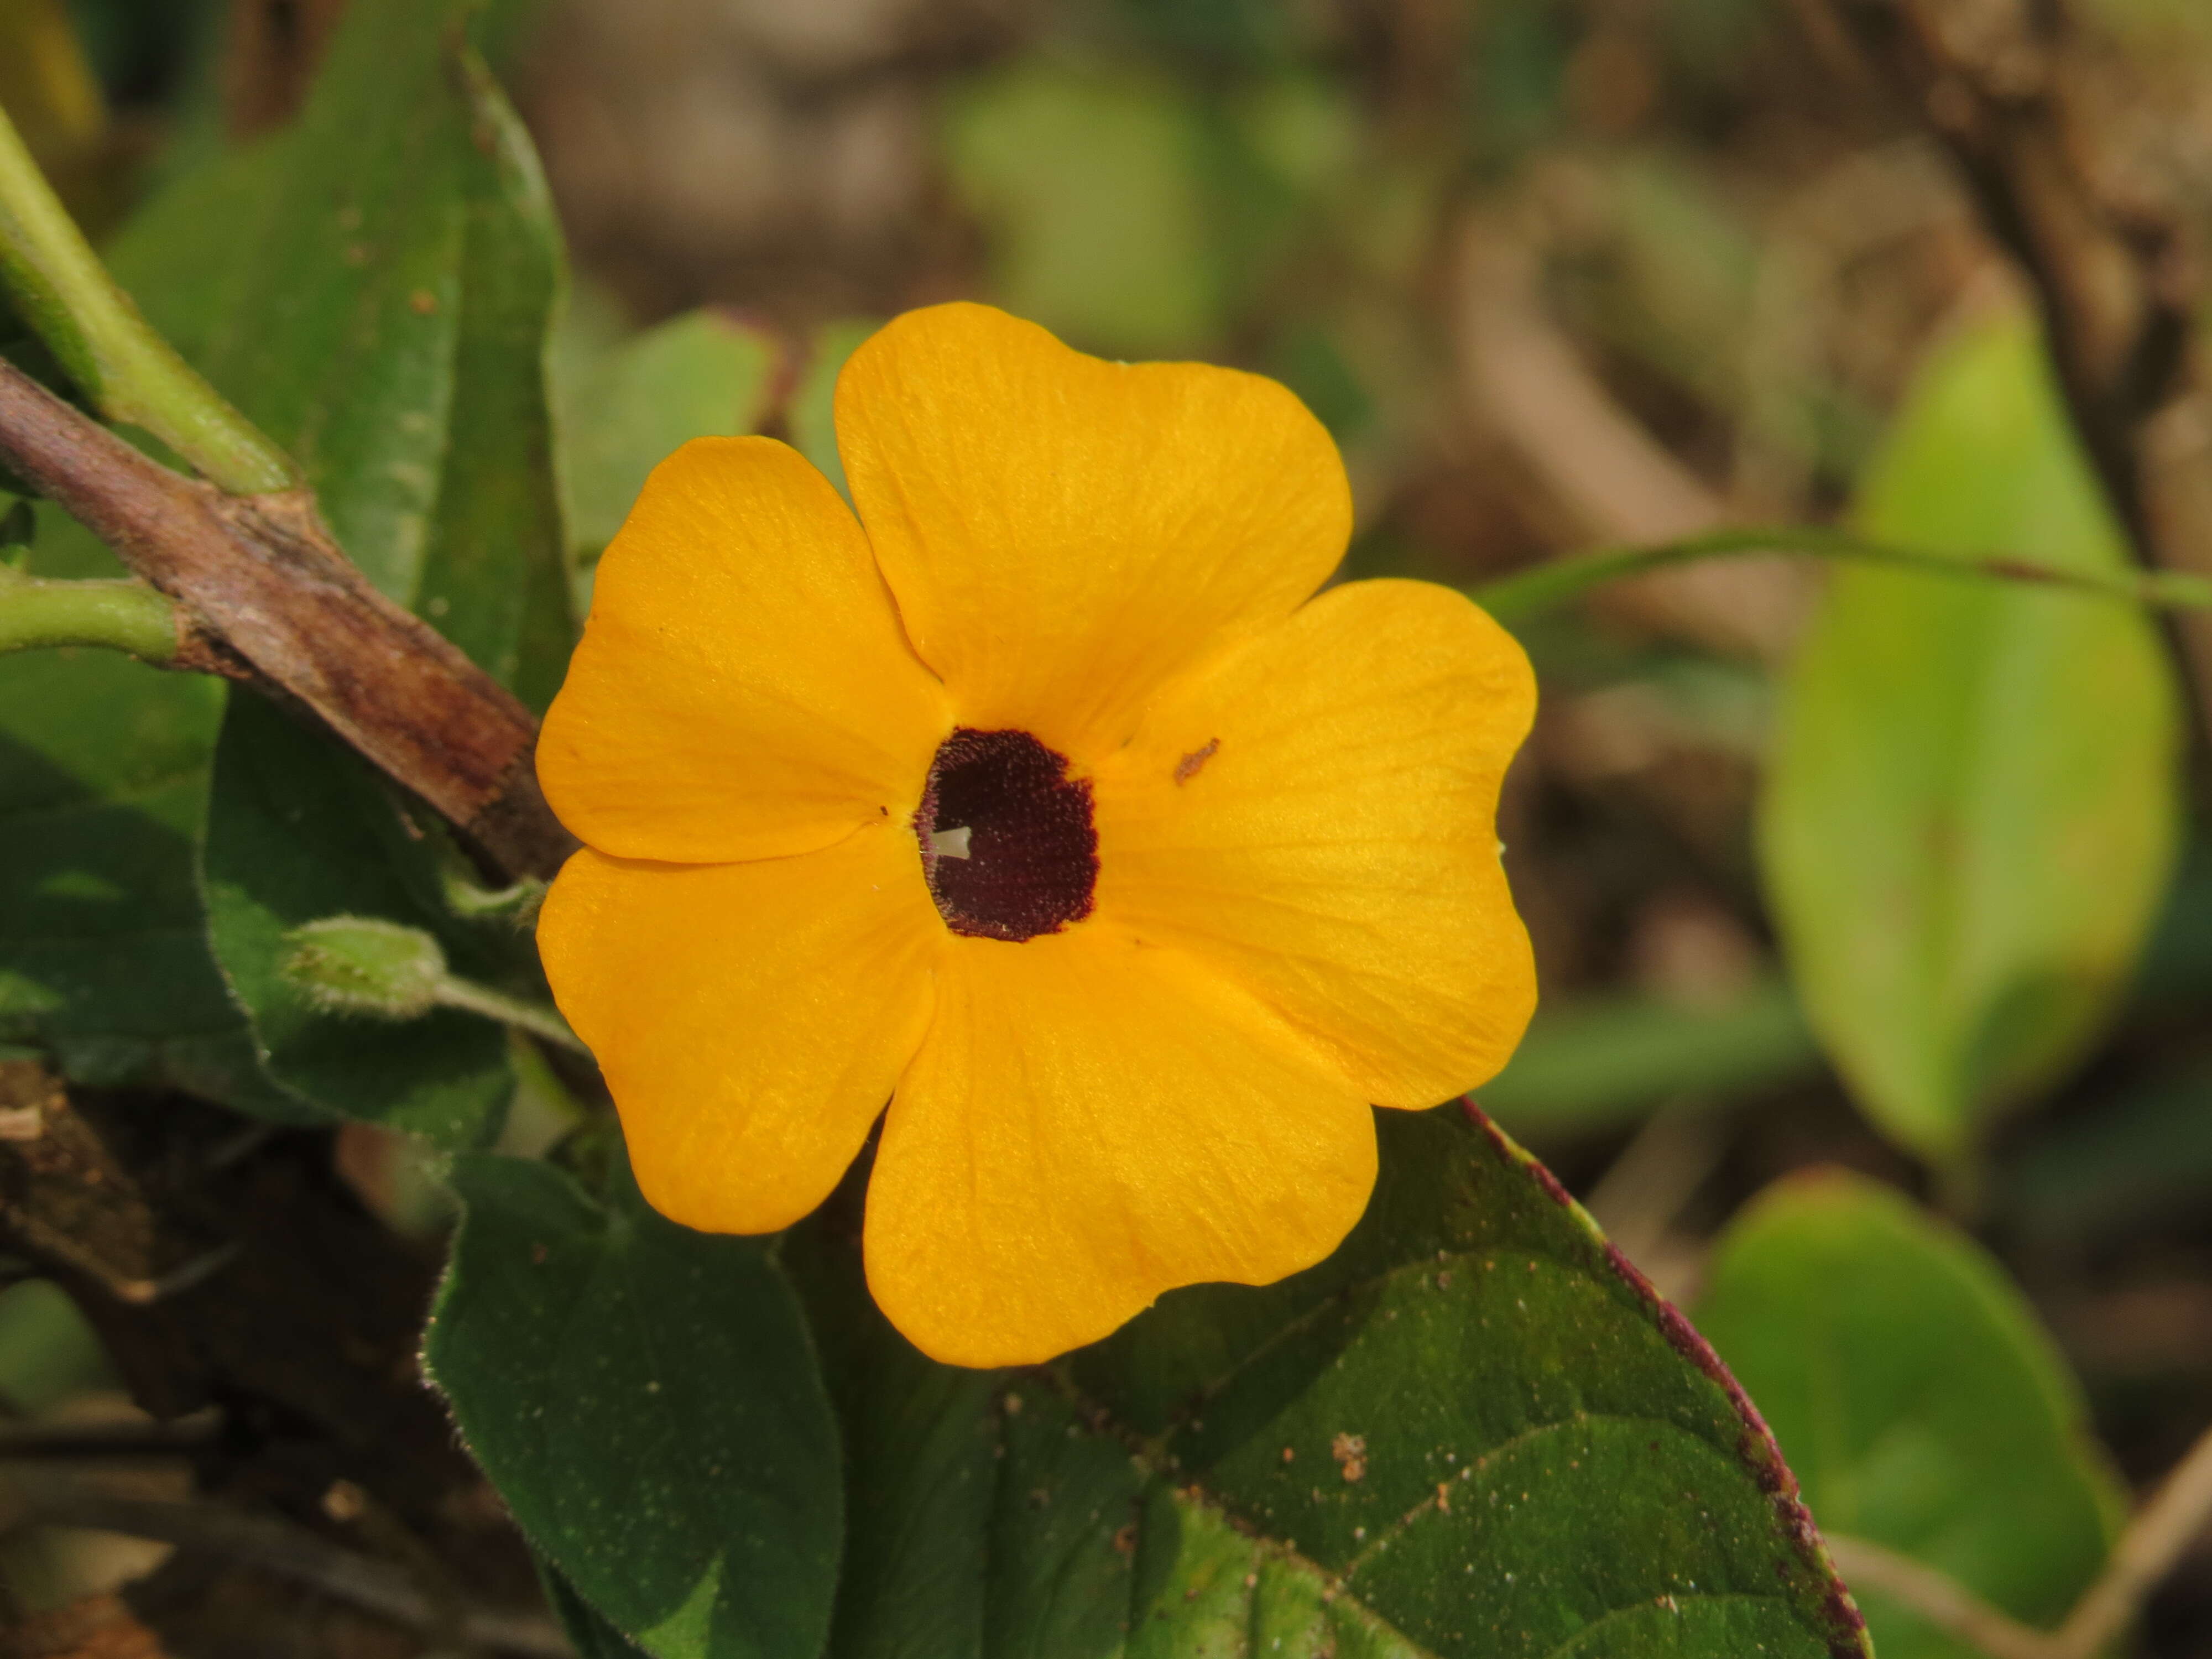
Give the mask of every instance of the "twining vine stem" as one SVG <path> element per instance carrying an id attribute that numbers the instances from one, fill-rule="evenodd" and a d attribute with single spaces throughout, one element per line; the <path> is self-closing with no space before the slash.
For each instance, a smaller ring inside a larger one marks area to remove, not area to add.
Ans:
<path id="1" fill-rule="evenodd" d="M 468 980 L 449 975 L 441 981 L 433 994 L 441 1006 L 473 1012 L 522 1030 L 586 1057 L 592 1053 L 554 1008 L 510 995 Z"/>
<path id="2" fill-rule="evenodd" d="M 2212 580 L 2184 573 L 2079 569 L 2049 565 L 1995 553 L 1963 557 L 1877 542 L 1819 526 L 1729 527 L 1658 544 L 1616 548 L 1541 565 L 1468 589 L 1471 597 L 1507 624 L 1611 581 L 1703 560 L 1778 553 L 1801 554 L 1838 562 L 1872 564 L 1951 579 L 1990 580 L 2051 586 L 2164 610 L 2212 609 Z"/>

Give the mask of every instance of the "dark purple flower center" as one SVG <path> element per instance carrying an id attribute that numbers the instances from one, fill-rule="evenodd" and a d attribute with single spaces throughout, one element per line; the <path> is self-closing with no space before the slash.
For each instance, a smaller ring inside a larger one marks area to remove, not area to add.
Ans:
<path id="1" fill-rule="evenodd" d="M 1098 863 L 1090 783 L 1067 775 L 1067 760 L 1025 731 L 958 728 L 945 741 L 934 758 L 915 823 L 929 888 L 945 922 L 956 933 L 1016 942 L 1054 932 L 1091 913 Z"/>

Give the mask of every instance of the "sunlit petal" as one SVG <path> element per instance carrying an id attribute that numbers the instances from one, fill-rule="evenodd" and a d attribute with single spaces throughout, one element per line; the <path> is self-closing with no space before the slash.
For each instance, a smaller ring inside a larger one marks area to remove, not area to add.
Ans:
<path id="1" fill-rule="evenodd" d="M 701 863 L 777 855 L 825 847 L 867 821 L 911 815 L 932 754 L 950 725 L 941 687 L 909 651 L 858 525 L 830 484 L 795 451 L 765 438 L 712 438 L 689 442 L 654 471 L 629 518 L 599 562 L 586 630 L 541 735 L 537 763 L 548 799 L 565 824 L 591 847 L 620 856 Z"/>
<path id="2" fill-rule="evenodd" d="M 1081 927 L 1022 944 L 960 939 L 948 954 L 934 1020 L 889 1113 L 869 1190 L 865 1248 L 871 1289 L 891 1321 L 924 1351 L 945 1362 L 979 1366 L 1037 1361 L 1105 1335 L 1171 1286 L 1202 1280 L 1267 1283 L 1323 1258 L 1359 1217 L 1374 1182 L 1376 1153 L 1371 1109 L 1334 1067 L 1250 1000 L 1183 957 Z"/>
<path id="3" fill-rule="evenodd" d="M 560 1008 L 599 1059 L 615 1100 L 640 1188 L 657 1210 L 686 1224 L 714 1231 L 763 1232 L 789 1225 L 819 1204 L 849 1164 L 922 1036 L 933 999 L 933 961 L 945 934 L 926 891 L 910 832 L 872 826 L 824 850 L 781 859 L 721 866 L 675 866 L 617 860 L 588 850 L 573 857 L 549 892 L 538 927 L 541 954 Z"/>

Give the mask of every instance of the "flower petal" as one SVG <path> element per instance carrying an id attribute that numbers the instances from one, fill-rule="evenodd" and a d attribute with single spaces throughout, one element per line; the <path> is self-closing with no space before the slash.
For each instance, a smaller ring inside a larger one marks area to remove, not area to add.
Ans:
<path id="1" fill-rule="evenodd" d="M 1080 927 L 1019 944 L 961 938 L 948 952 L 933 1023 L 888 1113 L 867 1198 L 864 1250 L 871 1289 L 890 1321 L 924 1352 L 944 1362 L 978 1367 L 1035 1362 L 1104 1336 L 1169 1288 L 1202 1280 L 1269 1283 L 1326 1256 L 1360 1216 L 1377 1167 L 1372 1112 L 1329 1066 L 1248 998 L 1177 955 Z"/>
<path id="2" fill-rule="evenodd" d="M 1494 820 L 1502 775 L 1534 718 L 1534 680 L 1521 647 L 1480 609 L 1450 590 L 1408 580 L 1353 582 L 1316 599 L 1276 631 L 1209 664 L 1158 702 L 1136 741 L 1097 765 L 1093 781 L 1099 844 L 1098 923 L 1187 952 L 1222 972 L 1329 1051 L 1365 1097 L 1380 1106 L 1426 1108 L 1487 1079 L 1509 1057 L 1533 1009 L 1536 988 L 1530 947 L 1504 875 Z"/>
<path id="3" fill-rule="evenodd" d="M 932 755 L 951 726 L 942 688 L 909 650 L 859 526 L 829 483 L 794 450 L 769 439 L 695 439 L 659 465 L 599 565 L 586 629 L 541 735 L 537 763 L 547 798 L 563 823 L 589 845 L 617 856 L 707 863 L 819 849 L 884 815 L 903 821 L 918 802 Z"/>
<path id="4" fill-rule="evenodd" d="M 917 846 L 904 827 L 868 827 L 830 848 L 788 858 L 720 866 L 654 865 L 611 859 L 587 848 L 572 857 L 548 892 L 538 927 L 542 957 L 559 1007 L 599 1059 L 617 1105 L 638 1184 L 653 1206 L 680 1223 L 709 1231 L 758 1233 L 786 1227 L 820 1204 L 851 1163 L 922 1037 L 931 1005 L 933 954 L 945 935 L 923 882 Z"/>
<path id="5" fill-rule="evenodd" d="M 1120 365 L 1073 352 L 1042 329 L 982 306 L 956 303 L 906 313 L 866 342 L 844 368 L 835 394 L 838 444 L 855 503 L 915 650 L 951 687 L 962 725 L 1025 729 L 1079 760 L 1125 741 L 1152 688 L 1231 631 L 1261 628 L 1285 616 L 1326 579 L 1345 550 L 1352 514 L 1345 469 L 1327 432 L 1285 388 L 1260 377 L 1200 364 Z"/>

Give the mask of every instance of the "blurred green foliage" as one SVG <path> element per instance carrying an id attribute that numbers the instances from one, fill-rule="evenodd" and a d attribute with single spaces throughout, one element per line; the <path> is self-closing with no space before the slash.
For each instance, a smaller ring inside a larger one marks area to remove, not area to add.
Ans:
<path id="1" fill-rule="evenodd" d="M 949 111 L 947 143 L 954 173 L 971 208 L 995 228 L 994 284 L 1011 307 L 1098 351 L 1125 357 L 1188 356 L 1223 334 L 1228 319 L 1231 255 L 1200 179 L 1202 153 L 1212 140 L 1190 99 L 1154 79 L 1037 65 L 1020 68 L 969 90 Z"/>
<path id="2" fill-rule="evenodd" d="M 1696 1316 L 1725 1360 L 1758 1401 L 1825 1528 L 1886 1547 L 1936 1568 L 2013 1617 L 2036 1627 L 2056 1626 L 2096 1576 L 2120 1522 L 2123 1493 L 2088 1433 L 2080 1388 L 1996 1261 L 1884 1187 L 1838 1172 L 1784 1182 L 1749 1206 L 1722 1239 Z M 1883 1659 L 1977 1659 L 1977 1649 L 1939 1630 L 1893 1595 L 1861 1585 L 1860 1601 Z"/>
<path id="3" fill-rule="evenodd" d="M 30 1280 L 0 1289 L 0 1416 L 33 1417 L 87 1393 L 114 1387 L 118 1380 L 98 1339 L 67 1295 L 50 1280 Z"/>
<path id="4" fill-rule="evenodd" d="M 768 414 L 780 354 L 774 338 L 725 314 L 701 310 L 679 316 L 608 349 L 595 360 L 579 361 L 581 350 L 555 356 L 554 399 L 565 438 L 560 448 L 564 503 L 571 556 L 582 563 L 595 558 L 620 526 L 653 467 L 691 437 L 752 434 Z"/>
<path id="5" fill-rule="evenodd" d="M 849 492 L 835 439 L 834 400 L 836 382 L 848 356 L 878 325 L 872 319 L 857 319 L 826 325 L 815 331 L 809 343 L 805 366 L 786 409 L 786 416 L 793 445 L 849 500 Z"/>
<path id="6" fill-rule="evenodd" d="M 1516 1134 L 1542 1139 L 1635 1121 L 1659 1105 L 1679 1099 L 1716 1101 L 1766 1092 L 1818 1074 L 1821 1058 L 1789 986 L 1778 979 L 1753 983 L 1722 1006 L 1699 1009 L 1636 995 L 1557 1002 L 1542 1010 L 1504 1073 L 1477 1092 L 1483 1106 Z"/>
<path id="7" fill-rule="evenodd" d="M 1932 1160 L 1970 1163 L 1990 1111 L 2056 1079 L 2093 1042 L 2130 981 L 2174 865 L 2180 822 L 2179 687 L 2154 625 L 2130 608 L 2056 594 L 1861 568 L 1839 574 L 1791 671 L 1761 806 L 1761 845 L 1770 896 L 1808 1014 L 1863 1103 L 1893 1135 Z M 1976 325 L 1934 357 L 1863 487 L 1856 522 L 1883 541 L 1968 556 L 1996 550 L 2063 567 L 2124 568 L 2125 547 L 2072 436 L 2032 325 L 2016 314 Z"/>

